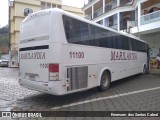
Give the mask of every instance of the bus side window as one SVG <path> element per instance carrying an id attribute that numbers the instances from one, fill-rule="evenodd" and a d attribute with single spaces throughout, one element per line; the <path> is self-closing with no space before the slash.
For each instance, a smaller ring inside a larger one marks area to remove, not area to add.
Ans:
<path id="1" fill-rule="evenodd" d="M 131 40 L 132 51 L 136 51 L 136 42 L 132 37 Z"/>
<path id="2" fill-rule="evenodd" d="M 110 36 L 107 41 L 108 43 L 108 48 L 113 48 L 113 42 Z"/>
<path id="3" fill-rule="evenodd" d="M 69 27 L 70 29 L 69 25 L 69 21 L 65 21 L 65 27 L 66 31 L 65 29 L 66 37 L 67 39 L 71 38 L 69 36 L 70 31 Z"/>
<path id="4" fill-rule="evenodd" d="M 90 44 L 89 43 L 90 36 L 89 29 L 89 24 L 81 22 L 80 21 L 80 26 L 79 30 L 80 28 L 79 34 L 80 32 L 80 39 L 79 44 L 86 45 Z"/>
<path id="5" fill-rule="evenodd" d="M 90 25 L 91 35 L 92 36 L 91 39 L 92 37 L 91 41 L 93 41 L 89 44 L 92 46 L 99 46 L 99 41 L 101 41 L 101 36 L 100 35 L 101 31 L 100 28 L 95 27 L 97 26 Z"/>
<path id="6" fill-rule="evenodd" d="M 121 36 L 121 35 L 117 38 L 118 40 L 117 41 L 118 45 L 118 49 L 124 49 L 123 46 L 124 42 L 123 44 L 124 36 Z"/>
<path id="7" fill-rule="evenodd" d="M 142 42 L 142 52 L 147 52 L 147 48 L 145 43 Z"/>
<path id="8" fill-rule="evenodd" d="M 130 50 L 129 39 L 126 37 L 127 38 L 123 39 L 122 44 L 123 47 L 121 48 L 125 50 Z"/>

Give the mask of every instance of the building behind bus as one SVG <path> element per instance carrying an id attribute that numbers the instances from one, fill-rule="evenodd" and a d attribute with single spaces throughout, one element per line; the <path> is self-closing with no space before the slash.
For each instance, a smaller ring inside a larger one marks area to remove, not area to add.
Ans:
<path id="1" fill-rule="evenodd" d="M 118 31 L 125 32 L 132 34 L 139 37 L 144 40 L 149 44 L 150 48 L 150 57 L 156 60 L 155 57 L 156 59 L 157 54 L 160 54 L 160 39 L 159 41 L 160 35 L 160 0 L 89 0 L 88 2 L 82 9 L 84 13 L 84 17 L 87 19 L 105 26 L 109 27 Z"/>

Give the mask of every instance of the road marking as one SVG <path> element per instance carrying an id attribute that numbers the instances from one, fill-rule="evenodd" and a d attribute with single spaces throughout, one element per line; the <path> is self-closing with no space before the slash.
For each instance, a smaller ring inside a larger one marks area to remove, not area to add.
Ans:
<path id="1" fill-rule="evenodd" d="M 125 93 L 120 94 L 106 97 L 95 98 L 93 99 L 84 101 L 73 103 L 70 104 L 57 107 L 50 108 L 53 110 L 56 110 L 69 107 L 80 105 L 89 103 L 98 101 L 103 100 L 105 100 L 115 98 L 124 96 L 131 95 L 139 93 L 143 93 L 144 92 L 156 90 L 160 89 L 160 87 L 154 87 L 156 88 L 152 88 L 141 90 L 131 92 Z"/>

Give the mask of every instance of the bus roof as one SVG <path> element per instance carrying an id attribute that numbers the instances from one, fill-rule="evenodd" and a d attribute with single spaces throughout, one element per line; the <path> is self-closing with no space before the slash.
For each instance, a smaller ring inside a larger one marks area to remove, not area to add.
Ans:
<path id="1" fill-rule="evenodd" d="M 47 9 L 39 11 L 31 14 L 25 18 L 23 22 L 24 22 L 28 19 L 36 14 L 38 14 L 42 12 L 43 11 L 43 13 L 52 12 L 58 12 L 62 14 L 64 14 L 71 17 L 87 23 L 100 27 L 104 29 L 107 29 L 108 30 L 122 35 L 133 38 L 140 41 L 145 42 L 147 45 L 148 43 L 147 42 L 141 39 L 140 38 L 130 34 L 117 31 L 113 29 L 99 24 L 83 18 L 81 17 L 68 12 L 58 8 L 49 8 L 51 9 Z"/>

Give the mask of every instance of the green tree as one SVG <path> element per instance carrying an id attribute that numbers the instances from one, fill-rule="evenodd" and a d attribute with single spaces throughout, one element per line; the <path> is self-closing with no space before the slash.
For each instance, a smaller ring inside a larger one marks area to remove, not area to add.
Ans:
<path id="1" fill-rule="evenodd" d="M 0 29 L 0 55 L 2 55 L 4 51 L 3 52 L 4 48 L 6 50 L 8 48 L 9 42 L 9 31 L 8 26 L 8 25 L 1 28 Z M 6 53 L 6 52 L 5 51 L 5 53 Z"/>
<path id="2" fill-rule="evenodd" d="M 0 34 L 9 33 L 9 29 L 7 24 L 6 26 L 5 26 L 1 28 L 0 29 Z"/>

